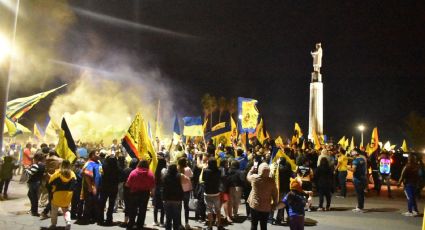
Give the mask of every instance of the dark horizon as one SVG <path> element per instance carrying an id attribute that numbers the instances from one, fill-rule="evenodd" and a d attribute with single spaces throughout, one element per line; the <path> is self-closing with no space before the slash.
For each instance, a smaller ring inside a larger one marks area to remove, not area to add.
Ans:
<path id="1" fill-rule="evenodd" d="M 292 134 L 294 122 L 299 122 L 304 133 L 308 133 L 309 86 L 312 69 L 312 60 L 310 53 L 316 43 L 321 41 L 323 49 L 323 62 L 321 70 L 324 84 L 324 133 L 337 139 L 344 135 L 353 137 L 359 142 L 360 133 L 356 128 L 359 123 L 366 125 L 365 140 L 369 140 L 372 129 L 377 126 L 383 141 L 390 140 L 399 145 L 405 137 L 403 120 L 413 111 L 425 116 L 425 98 L 423 92 L 425 84 L 425 17 L 424 4 L 418 1 L 412 3 L 391 1 L 387 2 L 373 1 L 355 3 L 334 1 L 324 3 L 314 2 L 283 2 L 279 3 L 250 1 L 181 1 L 177 2 L 163 1 L 118 1 L 81 0 L 70 2 L 71 6 L 86 10 L 193 36 L 190 40 L 110 25 L 76 13 L 77 21 L 67 32 L 67 38 L 62 48 L 64 54 L 71 50 L 75 33 L 95 33 L 106 45 L 143 57 L 148 55 L 148 62 L 157 67 L 173 87 L 175 109 L 180 116 L 202 114 L 201 97 L 206 93 L 219 97 L 245 97 L 257 99 L 259 111 L 264 117 L 267 127 L 273 136 L 278 134 L 288 136 Z M 38 111 L 35 107 L 33 114 Z"/>

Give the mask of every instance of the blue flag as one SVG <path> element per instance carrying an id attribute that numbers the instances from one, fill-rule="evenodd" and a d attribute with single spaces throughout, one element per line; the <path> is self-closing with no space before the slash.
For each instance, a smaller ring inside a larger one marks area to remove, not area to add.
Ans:
<path id="1" fill-rule="evenodd" d="M 173 130 L 173 139 L 176 141 L 180 140 L 180 137 L 181 133 L 179 124 L 178 119 L 176 114 L 175 118 Z"/>

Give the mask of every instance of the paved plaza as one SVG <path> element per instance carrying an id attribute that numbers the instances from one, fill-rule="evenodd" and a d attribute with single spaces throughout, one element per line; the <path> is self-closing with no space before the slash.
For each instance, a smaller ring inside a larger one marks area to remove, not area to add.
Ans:
<path id="1" fill-rule="evenodd" d="M 313 225 L 305 228 L 309 230 L 330 229 L 349 229 L 356 230 L 361 229 L 388 230 L 392 229 L 397 230 L 417 230 L 422 228 L 422 215 L 419 217 L 406 217 L 400 214 L 406 211 L 407 206 L 405 198 L 401 188 L 393 187 L 393 199 L 387 199 L 385 190 L 381 192 L 381 197 L 376 197 L 376 195 L 371 193 L 367 195 L 365 205 L 366 213 L 354 213 L 350 210 L 356 205 L 356 198 L 350 183 L 348 197 L 344 199 L 333 196 L 331 211 L 325 212 L 312 211 L 306 213 L 307 222 Z M 0 230 L 6 230 L 10 229 L 17 230 L 46 229 L 50 224 L 50 219 L 40 221 L 39 218 L 30 216 L 27 212 L 30 206 L 29 201 L 26 195 L 27 190 L 25 184 L 20 184 L 16 182 L 16 176 L 10 185 L 9 192 L 10 199 L 5 201 L 0 201 Z M 239 223 L 234 223 L 226 226 L 226 229 L 236 229 L 241 230 L 250 229 L 250 220 L 244 220 L 242 216 Z M 121 229 L 125 229 L 118 226 L 106 227 L 95 225 L 79 225 L 73 224 L 71 229 L 106 229 L 110 230 Z M 146 224 L 148 228 L 152 228 L 153 218 L 153 212 L 151 207 L 147 214 Z M 122 210 L 119 210 L 114 216 L 114 221 L 118 222 L 124 219 Z M 191 220 L 190 224 L 194 230 L 206 227 L 202 224 Z M 289 226 L 278 226 L 269 224 L 268 229 L 289 229 Z M 64 226 L 63 217 L 58 217 L 58 226 Z M 418 202 L 420 212 L 424 209 L 424 204 L 422 200 Z M 241 205 L 241 215 L 245 215 L 245 207 Z M 314 197 L 314 205 L 317 206 L 318 201 L 318 197 Z M 190 212 L 190 216 L 194 217 L 194 212 Z"/>

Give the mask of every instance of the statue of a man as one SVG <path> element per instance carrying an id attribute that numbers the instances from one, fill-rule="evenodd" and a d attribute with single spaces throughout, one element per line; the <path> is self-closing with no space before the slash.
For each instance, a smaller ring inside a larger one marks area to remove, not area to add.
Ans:
<path id="1" fill-rule="evenodd" d="M 316 43 L 316 50 L 312 52 L 311 53 L 311 54 L 313 58 L 313 66 L 314 72 L 320 73 L 320 69 L 322 64 L 322 52 L 321 43 Z"/>

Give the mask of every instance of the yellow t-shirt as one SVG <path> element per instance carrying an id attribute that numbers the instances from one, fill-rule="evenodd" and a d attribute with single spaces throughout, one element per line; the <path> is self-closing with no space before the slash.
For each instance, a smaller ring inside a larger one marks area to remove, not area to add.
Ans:
<path id="1" fill-rule="evenodd" d="M 348 159 L 346 155 L 340 155 L 338 158 L 338 162 L 339 166 L 338 167 L 338 171 L 347 171 L 347 169 Z"/>

